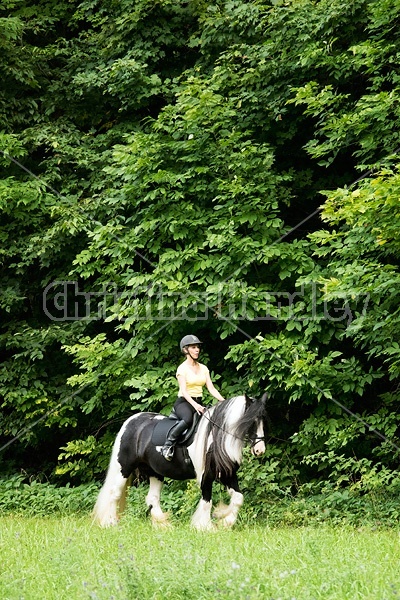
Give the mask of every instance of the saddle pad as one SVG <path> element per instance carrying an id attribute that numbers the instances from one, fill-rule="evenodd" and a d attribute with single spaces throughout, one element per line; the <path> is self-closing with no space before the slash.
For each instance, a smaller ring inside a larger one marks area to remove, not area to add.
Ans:
<path id="1" fill-rule="evenodd" d="M 165 418 L 166 419 L 159 420 L 153 430 L 151 442 L 156 446 L 160 446 L 164 445 L 168 434 L 171 428 L 179 421 L 175 419 Z"/>

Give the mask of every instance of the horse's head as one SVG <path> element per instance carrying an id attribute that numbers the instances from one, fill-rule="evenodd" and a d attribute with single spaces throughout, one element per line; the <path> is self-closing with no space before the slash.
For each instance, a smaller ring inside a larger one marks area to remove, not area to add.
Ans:
<path id="1" fill-rule="evenodd" d="M 255 456 L 259 456 L 263 454 L 266 450 L 264 433 L 264 426 L 263 421 L 260 421 L 256 433 L 255 437 L 250 437 L 251 447 L 251 453 Z"/>
<path id="2" fill-rule="evenodd" d="M 245 396 L 248 409 L 251 407 L 252 411 L 254 414 L 254 421 L 252 426 L 249 431 L 249 438 L 251 446 L 251 451 L 254 456 L 259 456 L 265 452 L 266 448 L 265 444 L 264 425 L 264 419 L 266 415 L 266 409 L 267 393 L 264 393 L 260 401 L 259 400 Z"/>

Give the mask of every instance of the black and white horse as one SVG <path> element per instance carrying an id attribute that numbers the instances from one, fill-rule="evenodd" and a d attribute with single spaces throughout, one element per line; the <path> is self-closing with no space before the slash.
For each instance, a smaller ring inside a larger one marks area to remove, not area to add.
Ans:
<path id="1" fill-rule="evenodd" d="M 167 514 L 162 511 L 160 504 L 160 495 L 165 477 L 178 480 L 196 479 L 201 489 L 202 496 L 192 519 L 192 524 L 196 529 L 205 530 L 213 528 L 211 517 L 213 481 L 217 481 L 225 485 L 231 498 L 229 505 L 220 507 L 214 512 L 214 516 L 226 527 L 232 526 L 236 521 L 239 510 L 244 501 L 238 485 L 237 472 L 242 460 L 242 453 L 246 441 L 250 442 L 252 454 L 257 457 L 265 451 L 264 428 L 266 394 L 259 400 L 252 399 L 244 395 L 235 397 L 221 402 L 206 410 L 200 420 L 196 433 L 187 447 L 176 445 L 173 461 L 169 462 L 161 455 L 161 447 L 154 438 L 154 430 L 166 416 L 151 412 L 135 414 L 125 421 L 116 437 L 105 481 L 97 499 L 93 513 L 94 520 L 103 527 L 117 524 L 119 514 L 124 510 L 127 488 L 133 473 L 138 470 L 141 475 L 149 477 L 150 488 L 145 500 L 154 523 L 167 524 Z"/>

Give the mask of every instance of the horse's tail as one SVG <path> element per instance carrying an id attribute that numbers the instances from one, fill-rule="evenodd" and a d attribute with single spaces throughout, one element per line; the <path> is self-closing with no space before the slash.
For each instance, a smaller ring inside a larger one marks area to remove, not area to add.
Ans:
<path id="1" fill-rule="evenodd" d="M 100 491 L 92 513 L 93 520 L 102 527 L 106 527 L 114 525 L 118 523 L 120 513 L 124 510 L 128 485 L 130 482 L 130 478 L 125 478 L 121 472 L 121 466 L 118 460 L 121 438 L 125 428 L 125 423 L 118 434 L 114 444 L 106 476 L 104 483 Z"/>

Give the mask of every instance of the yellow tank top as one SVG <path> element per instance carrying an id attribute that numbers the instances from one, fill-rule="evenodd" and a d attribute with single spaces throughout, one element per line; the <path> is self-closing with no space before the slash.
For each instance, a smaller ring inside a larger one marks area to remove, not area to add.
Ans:
<path id="1" fill-rule="evenodd" d="M 197 373 L 192 370 L 186 361 L 177 368 L 176 376 L 183 376 L 186 382 L 186 388 L 190 396 L 194 398 L 202 397 L 202 389 L 206 382 L 207 375 L 209 372 L 208 368 L 203 364 L 199 363 L 199 369 Z M 181 396 L 181 389 L 179 389 L 179 396 Z"/>

